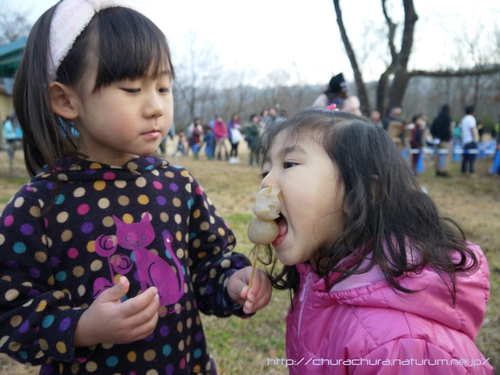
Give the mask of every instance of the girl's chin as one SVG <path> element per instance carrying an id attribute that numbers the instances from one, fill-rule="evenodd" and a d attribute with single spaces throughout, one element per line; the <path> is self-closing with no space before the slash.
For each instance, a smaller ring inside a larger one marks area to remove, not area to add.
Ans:
<path id="1" fill-rule="evenodd" d="M 291 258 L 290 260 L 291 250 L 286 251 L 282 249 L 280 250 L 279 250 L 275 248 L 274 251 L 275 249 L 276 256 L 281 263 L 286 266 L 293 266 L 298 263 L 294 261 Z"/>

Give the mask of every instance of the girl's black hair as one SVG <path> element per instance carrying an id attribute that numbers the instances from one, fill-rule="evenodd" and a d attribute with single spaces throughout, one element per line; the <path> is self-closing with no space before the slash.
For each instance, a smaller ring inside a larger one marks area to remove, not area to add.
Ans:
<path id="1" fill-rule="evenodd" d="M 293 139 L 303 136 L 309 136 L 321 143 L 327 153 L 339 170 L 339 182 L 345 186 L 344 205 L 346 209 L 343 232 L 329 248 L 322 249 L 316 261 L 318 273 L 325 278 L 328 288 L 352 275 L 366 273 L 377 265 L 383 273 L 388 284 L 395 289 L 407 293 L 416 292 L 399 285 L 398 278 L 406 273 L 419 273 L 424 267 L 431 266 L 446 283 L 454 302 L 456 297 L 455 273 L 460 272 L 472 272 L 478 267 L 478 261 L 473 251 L 467 247 L 463 231 L 455 222 L 440 215 L 434 202 L 421 188 L 396 145 L 384 129 L 367 119 L 344 112 L 318 109 L 307 109 L 296 114 L 293 118 L 267 127 L 262 138 L 261 158 L 265 157 L 277 135 L 283 132 Z M 274 288 L 297 290 L 300 280 L 295 266 L 278 267 L 276 257 L 272 251 L 267 251 L 267 262 L 272 264 L 270 275 Z M 330 285 L 329 276 L 333 272 L 343 275 Z M 452 261 L 452 252 L 457 252 L 459 261 Z M 361 267 L 362 261 L 368 261 L 368 266 Z"/>
<path id="2" fill-rule="evenodd" d="M 146 75 L 151 67 L 158 75 L 165 67 L 175 77 L 169 49 L 164 33 L 149 19 L 136 11 L 126 8 L 114 7 L 105 9 L 95 14 L 89 24 L 79 36 L 57 70 L 55 80 L 70 87 L 79 88 L 91 68 L 97 67 L 97 75 L 94 85 L 94 92 L 118 80 L 139 78 Z M 52 18 L 57 4 L 43 14 L 34 25 L 28 38 L 23 56 L 15 79 L 13 97 L 14 107 L 23 131 L 23 145 L 27 170 L 32 177 L 46 165 L 53 171 L 56 167 L 56 161 L 62 157 L 68 156 L 79 159 L 86 157 L 78 152 L 72 121 L 57 116 L 52 110 L 49 89 L 49 85 L 52 80 L 48 72 L 48 62 L 50 58 L 49 36 Z M 169 66 L 164 66 L 165 61 Z"/>

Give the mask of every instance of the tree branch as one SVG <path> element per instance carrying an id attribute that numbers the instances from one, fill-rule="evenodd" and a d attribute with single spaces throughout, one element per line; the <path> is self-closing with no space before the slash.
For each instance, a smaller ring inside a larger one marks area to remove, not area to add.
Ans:
<path id="1" fill-rule="evenodd" d="M 388 43 L 392 59 L 392 62 L 391 67 L 395 62 L 397 58 L 397 54 L 396 49 L 394 43 L 395 34 L 397 26 L 392 20 L 389 16 L 387 11 L 386 4 L 386 0 L 382 0 L 382 8 L 385 19 L 389 29 L 388 34 Z"/>
<path id="2" fill-rule="evenodd" d="M 430 71 L 420 70 L 415 70 L 408 72 L 410 77 L 422 76 L 443 78 L 448 77 L 459 77 L 474 76 L 495 74 L 500 72 L 500 64 L 496 64 L 488 67 L 477 67 L 469 69 L 451 70 Z"/>
<path id="3" fill-rule="evenodd" d="M 342 14 L 339 3 L 339 0 L 333 0 L 335 10 L 337 17 L 337 22 L 343 43 L 354 73 L 357 92 L 360 101 L 361 107 L 361 111 L 364 115 L 368 116 L 370 111 L 370 106 L 367 92 L 366 87 L 363 80 L 361 72 L 358 65 L 354 51 L 351 45 L 349 40 L 343 23 Z"/>

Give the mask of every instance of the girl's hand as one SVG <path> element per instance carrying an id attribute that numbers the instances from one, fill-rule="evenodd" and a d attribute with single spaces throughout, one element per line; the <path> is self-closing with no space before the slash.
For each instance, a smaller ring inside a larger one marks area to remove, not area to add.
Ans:
<path id="1" fill-rule="evenodd" d="M 125 344 L 144 339 L 154 331 L 158 320 L 159 298 L 158 291 L 154 286 L 139 295 L 122 302 L 121 298 L 125 296 L 130 286 L 128 279 L 122 276 L 117 284 L 101 293 L 85 312 L 81 316 L 76 328 L 74 339 L 74 348 L 91 346 L 102 343 Z"/>
<path id="2" fill-rule="evenodd" d="M 252 266 L 248 266 L 234 273 L 230 278 L 227 285 L 227 291 L 228 295 L 233 301 L 242 305 L 244 313 L 249 314 L 257 311 L 268 305 L 272 294 L 272 288 L 270 280 L 264 270 L 257 268 L 256 267 L 252 283 L 252 288 L 248 291 L 248 286 L 250 279 Z"/>

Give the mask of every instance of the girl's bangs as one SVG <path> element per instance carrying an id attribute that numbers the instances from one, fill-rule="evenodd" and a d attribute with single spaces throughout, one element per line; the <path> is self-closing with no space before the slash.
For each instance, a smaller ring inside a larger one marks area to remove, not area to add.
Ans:
<path id="1" fill-rule="evenodd" d="M 119 80 L 139 78 L 151 73 L 149 69 L 153 69 L 154 78 L 161 73 L 166 72 L 174 76 L 173 66 L 171 62 L 170 53 L 166 39 L 162 31 L 148 19 L 139 13 L 125 8 L 110 8 L 100 12 L 96 15 L 98 19 L 99 38 L 97 49 L 99 59 L 95 86 L 95 90 Z"/>

